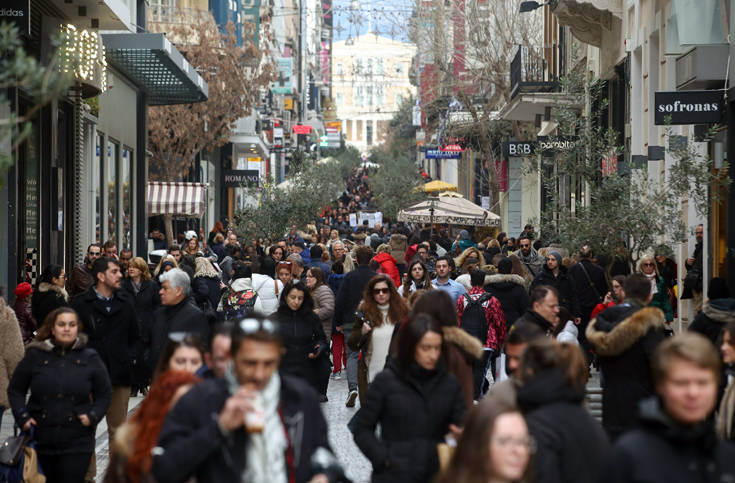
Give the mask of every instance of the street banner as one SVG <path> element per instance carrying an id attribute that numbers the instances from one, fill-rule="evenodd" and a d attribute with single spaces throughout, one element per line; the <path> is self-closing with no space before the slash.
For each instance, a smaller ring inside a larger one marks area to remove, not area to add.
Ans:
<path id="1" fill-rule="evenodd" d="M 367 220 L 369 228 L 374 228 L 376 223 L 382 224 L 382 212 L 359 212 L 358 226 L 362 226 L 365 220 Z"/>

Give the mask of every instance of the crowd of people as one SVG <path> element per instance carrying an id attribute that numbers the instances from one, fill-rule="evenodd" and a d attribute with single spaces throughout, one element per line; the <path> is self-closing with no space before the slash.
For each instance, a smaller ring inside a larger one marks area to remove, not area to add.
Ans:
<path id="1" fill-rule="evenodd" d="M 348 177 L 344 194 L 319 216 L 267 243 L 246 240 L 219 221 L 207 237 L 188 230 L 175 245 L 160 244 L 160 231 L 151 235 L 164 254 L 150 263 L 111 242 L 89 245 L 84 261 L 67 276 L 62 266 L 46 266 L 36 286 L 18 284 L 12 309 L 0 299 L 0 412 L 9 407 L 19 428 L 34 431 L 39 461 L 49 482 L 78 482 L 95 480 L 95 425 L 106 417 L 111 458 L 105 474 L 106 482 L 246 481 L 251 482 L 344 482 L 351 461 L 339 461 L 330 445 L 324 411 L 329 385 L 346 378 L 345 405 L 352 416 L 344 424 L 371 465 L 373 482 L 511 482 L 696 482 L 735 481 L 735 385 L 728 368 L 735 364 L 735 303 L 722 280 L 712 280 L 706 298 L 701 295 L 701 250 L 687 261 L 686 287 L 703 307 L 686 332 L 673 336 L 672 262 L 663 249 L 640 259 L 635 270 L 623 263 L 608 263 L 585 245 L 572 253 L 558 246 L 543 246 L 529 224 L 516 239 L 503 233 L 477 241 L 469 229 L 450 237 L 446 227 L 409 226 L 392 222 L 350 226 L 350 213 L 373 208 L 374 201 L 363 172 Z M 585 408 L 586 384 L 597 369 L 604 389 L 601 426 Z M 140 393 L 145 397 L 129 419 L 128 399 Z M 611 276 L 602 266 L 617 266 Z"/>

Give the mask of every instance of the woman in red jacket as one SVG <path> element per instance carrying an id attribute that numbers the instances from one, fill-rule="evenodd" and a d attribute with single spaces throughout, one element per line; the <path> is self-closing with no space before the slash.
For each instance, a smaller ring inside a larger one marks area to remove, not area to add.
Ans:
<path id="1" fill-rule="evenodd" d="M 380 272 L 388 275 L 393 281 L 397 287 L 401 285 L 401 278 L 396 259 L 390 254 L 390 246 L 387 244 L 381 244 L 377 249 L 377 253 L 373 259 L 379 266 L 378 267 Z"/>

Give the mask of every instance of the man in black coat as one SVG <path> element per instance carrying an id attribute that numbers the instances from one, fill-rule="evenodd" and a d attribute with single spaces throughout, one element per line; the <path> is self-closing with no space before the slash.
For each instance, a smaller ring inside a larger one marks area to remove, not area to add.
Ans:
<path id="1" fill-rule="evenodd" d="M 551 251 L 542 269 L 536 275 L 531 285 L 531 289 L 539 285 L 546 285 L 554 287 L 558 294 L 558 302 L 561 307 L 565 307 L 575 318 L 575 322 L 579 323 L 581 314 L 577 294 L 573 288 L 571 279 L 567 273 L 567 268 L 562 265 L 562 257 L 559 252 Z"/>
<path id="2" fill-rule="evenodd" d="M 526 324 L 532 324 L 537 326 L 547 335 L 551 335 L 555 328 L 559 323 L 559 310 L 558 293 L 554 287 L 546 285 L 540 285 L 531 289 L 530 294 L 530 308 L 520 317 L 515 321 L 515 325 Z"/>
<path id="3" fill-rule="evenodd" d="M 665 341 L 657 349 L 652 360 L 654 384 L 657 396 L 641 401 L 637 428 L 619 438 L 613 449 L 601 481 L 608 483 L 638 482 L 657 483 L 701 483 L 735 481 L 735 446 L 730 442 L 719 439 L 715 431 L 712 415 L 716 405 L 720 362 L 718 353 L 714 346 L 698 333 L 684 332 Z"/>
<path id="4" fill-rule="evenodd" d="M 205 380 L 185 394 L 167 416 L 159 437 L 158 448 L 153 457 L 152 474 L 159 483 L 186 481 L 192 477 L 201 482 L 251 481 L 255 482 L 284 481 L 307 482 L 319 474 L 335 481 L 341 470 L 330 450 L 327 425 L 319 405 L 318 394 L 301 380 L 277 373 L 283 347 L 275 323 L 268 320 L 247 319 L 235 327 L 232 336 L 233 364 L 229 366 L 223 379 Z"/>
<path id="5" fill-rule="evenodd" d="M 598 304 L 603 302 L 605 294 L 608 292 L 608 286 L 604 270 L 592 261 L 593 255 L 591 248 L 586 245 L 581 248 L 579 255 L 579 261 L 568 268 L 568 275 L 572 282 L 573 289 L 577 296 L 579 303 L 581 315 L 581 321 L 579 325 L 579 341 L 583 349 L 588 356 L 590 351 L 589 344 L 585 335 L 585 331 L 590 319 L 590 315 L 592 311 Z"/>
<path id="6" fill-rule="evenodd" d="M 335 331 L 344 333 L 345 340 L 349 339 L 350 334 L 354 324 L 354 317 L 355 311 L 362 298 L 364 289 L 370 280 L 377 274 L 368 266 L 373 256 L 373 250 L 368 246 L 359 246 L 355 252 L 358 266 L 345 276 L 336 298 L 333 325 Z M 347 356 L 348 397 L 346 407 L 354 407 L 358 394 L 357 386 L 358 386 L 357 368 L 359 352 L 354 351 L 347 346 L 346 350 Z"/>
<path id="7" fill-rule="evenodd" d="M 652 357 L 655 349 L 664 339 L 664 314 L 660 309 L 653 307 L 644 307 L 650 302 L 652 295 L 649 281 L 643 274 L 638 273 L 627 276 L 623 285 L 626 296 L 625 302 L 602 311 L 589 325 L 586 336 L 599 358 L 602 374 L 604 378 L 602 424 L 613 442 L 625 431 L 634 427 L 639 402 L 654 395 L 654 386 L 650 370 Z"/>
<path id="8" fill-rule="evenodd" d="M 187 274 L 180 269 L 175 268 L 160 276 L 161 285 L 160 294 L 162 306 L 155 312 L 155 320 L 151 332 L 151 362 L 154 369 L 168 341 L 169 334 L 176 332 L 183 332 L 198 335 L 203 342 L 208 341 L 210 329 L 209 324 L 204 314 L 196 305 L 191 295 L 190 279 Z"/>
<path id="9" fill-rule="evenodd" d="M 103 257 L 95 260 L 91 269 L 97 283 L 72 299 L 72 307 L 78 312 L 84 331 L 89 336 L 88 347 L 97 351 L 106 367 L 112 387 L 112 395 L 110 405 L 106 416 L 107 420 L 109 441 L 111 446 L 117 428 L 126 421 L 135 350 L 139 342 L 139 324 L 133 300 L 127 292 L 120 290 L 122 275 L 118 260 Z"/>

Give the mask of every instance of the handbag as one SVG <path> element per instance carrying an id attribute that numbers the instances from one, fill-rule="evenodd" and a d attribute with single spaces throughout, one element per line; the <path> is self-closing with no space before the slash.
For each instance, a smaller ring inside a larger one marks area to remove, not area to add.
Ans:
<path id="1" fill-rule="evenodd" d="M 14 435 L 7 438 L 0 447 L 0 464 L 11 466 L 15 466 L 19 464 L 23 453 L 23 449 L 28 442 L 32 439 L 31 433 L 24 432 L 18 433 L 18 429 L 16 425 L 14 428 Z"/>

